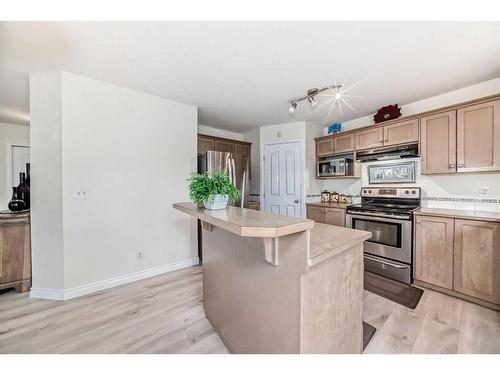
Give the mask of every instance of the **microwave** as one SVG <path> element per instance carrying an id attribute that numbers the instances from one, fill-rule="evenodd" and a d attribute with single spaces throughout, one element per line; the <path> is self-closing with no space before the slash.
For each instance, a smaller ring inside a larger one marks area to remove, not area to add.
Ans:
<path id="1" fill-rule="evenodd" d="M 353 175 L 353 161 L 352 157 L 340 156 L 332 156 L 330 157 L 319 158 L 317 161 L 317 177 L 349 176 Z"/>

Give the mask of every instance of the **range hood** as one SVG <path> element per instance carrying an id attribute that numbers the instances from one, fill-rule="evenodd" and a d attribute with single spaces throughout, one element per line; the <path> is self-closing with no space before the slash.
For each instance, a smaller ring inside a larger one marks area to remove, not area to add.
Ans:
<path id="1" fill-rule="evenodd" d="M 368 150 L 358 151 L 356 154 L 356 160 L 363 162 L 400 159 L 404 158 L 419 157 L 418 150 L 418 143 L 411 144 L 385 147 L 372 149 Z"/>

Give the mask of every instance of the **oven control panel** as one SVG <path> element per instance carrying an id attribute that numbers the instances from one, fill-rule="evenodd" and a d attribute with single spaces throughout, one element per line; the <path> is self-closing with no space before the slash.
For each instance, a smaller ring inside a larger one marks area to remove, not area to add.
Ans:
<path id="1" fill-rule="evenodd" d="M 421 194 L 421 189 L 418 187 L 382 187 L 363 187 L 361 190 L 361 197 L 373 197 L 398 198 L 419 199 Z"/>

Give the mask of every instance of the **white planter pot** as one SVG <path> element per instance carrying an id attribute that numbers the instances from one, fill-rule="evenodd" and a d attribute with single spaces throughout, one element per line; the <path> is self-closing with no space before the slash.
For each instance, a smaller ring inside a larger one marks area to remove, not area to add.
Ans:
<path id="1" fill-rule="evenodd" d="M 215 195 L 212 203 L 208 201 L 204 202 L 204 205 L 206 209 L 215 210 L 222 209 L 226 208 L 228 201 L 228 196 L 226 195 Z"/>

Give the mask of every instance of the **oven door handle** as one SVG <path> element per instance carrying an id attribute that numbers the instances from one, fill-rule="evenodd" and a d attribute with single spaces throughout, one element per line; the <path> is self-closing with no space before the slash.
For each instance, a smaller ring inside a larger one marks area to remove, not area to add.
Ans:
<path id="1" fill-rule="evenodd" d="M 377 214 L 369 213 L 363 213 L 362 215 L 358 215 L 349 213 L 346 215 L 350 217 L 350 218 L 361 219 L 369 219 L 373 217 L 373 218 L 380 219 L 379 221 L 383 222 L 396 223 L 400 223 L 403 221 L 408 221 L 412 220 L 408 217 L 398 216 L 391 216 L 391 218 L 395 218 L 396 219 L 392 219 L 385 217 L 387 216 L 378 216 Z"/>
<path id="2" fill-rule="evenodd" d="M 390 266 L 391 267 L 398 269 L 405 269 L 410 267 L 408 266 L 404 266 L 396 264 L 386 261 L 381 260 L 370 256 L 365 254 L 364 257 L 365 258 L 375 262 Z"/>

